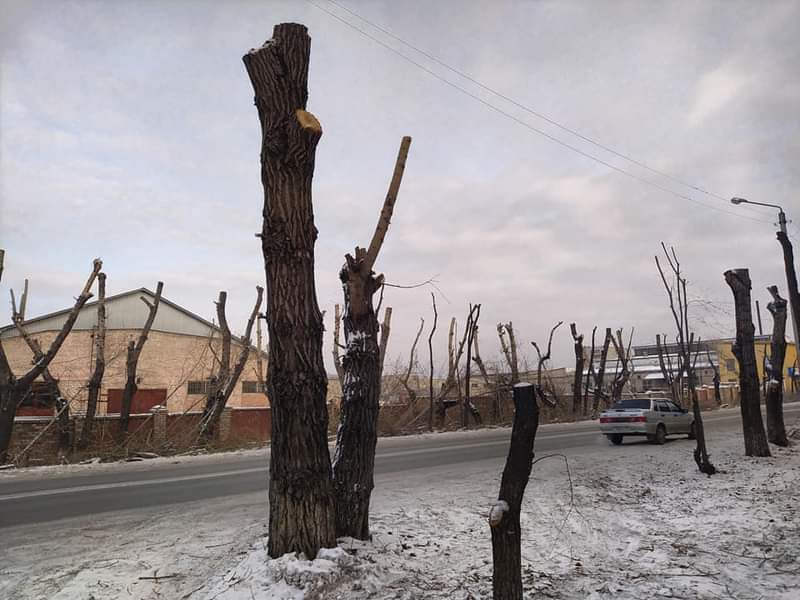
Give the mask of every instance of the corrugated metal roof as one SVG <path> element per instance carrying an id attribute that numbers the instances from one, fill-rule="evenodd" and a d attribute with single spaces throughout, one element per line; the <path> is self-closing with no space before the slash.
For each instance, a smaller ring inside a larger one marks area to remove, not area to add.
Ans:
<path id="1" fill-rule="evenodd" d="M 138 288 L 106 298 L 106 326 L 108 330 L 123 329 L 140 329 L 145 323 L 148 313 L 148 308 L 140 298 L 145 297 L 151 301 L 155 296 L 154 292 L 146 288 Z M 160 305 L 151 330 L 173 333 L 202 336 L 209 336 L 212 330 L 220 331 L 217 326 L 162 296 Z M 71 309 L 69 308 L 30 319 L 23 324 L 30 333 L 37 333 L 47 331 L 57 331 L 61 329 Z M 97 320 L 97 301 L 93 301 L 82 308 L 72 330 L 93 330 Z M 16 337 L 18 334 L 13 324 L 0 328 L 0 337 L 5 338 Z"/>

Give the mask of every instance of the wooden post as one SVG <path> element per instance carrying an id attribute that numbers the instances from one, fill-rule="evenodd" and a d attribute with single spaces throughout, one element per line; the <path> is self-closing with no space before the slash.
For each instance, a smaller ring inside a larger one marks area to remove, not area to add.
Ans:
<path id="1" fill-rule="evenodd" d="M 272 39 L 242 57 L 255 93 L 255 101 L 261 126 L 261 180 L 264 187 L 263 216 L 261 239 L 267 285 L 267 318 L 269 343 L 267 388 L 272 410 L 271 452 L 269 490 L 269 556 L 278 557 L 289 552 L 302 552 L 311 560 L 321 547 L 333 547 L 336 543 L 332 476 L 327 436 L 328 418 L 326 403 L 327 377 L 322 356 L 323 325 L 316 294 L 314 276 L 314 247 L 317 236 L 311 194 L 316 146 L 322 134 L 321 125 L 315 116 L 305 110 L 308 96 L 307 83 L 311 42 L 305 26 L 292 23 L 275 25 Z"/>
<path id="2" fill-rule="evenodd" d="M 493 600 L 522 600 L 523 594 L 521 571 L 521 532 L 520 517 L 521 505 L 530 474 L 534 455 L 533 449 L 539 418 L 539 411 L 535 397 L 534 385 L 528 383 L 519 383 L 514 386 L 513 393 L 515 412 L 509 449 L 502 477 L 498 499 L 490 511 L 489 522 L 491 528 L 493 561 Z"/>
<path id="3" fill-rule="evenodd" d="M 771 456 L 760 411 L 760 397 L 754 343 L 754 327 L 752 318 L 751 299 L 751 282 L 748 269 L 727 270 L 723 275 L 734 295 L 736 325 L 736 341 L 732 349 L 739 365 L 740 403 L 746 456 Z"/>

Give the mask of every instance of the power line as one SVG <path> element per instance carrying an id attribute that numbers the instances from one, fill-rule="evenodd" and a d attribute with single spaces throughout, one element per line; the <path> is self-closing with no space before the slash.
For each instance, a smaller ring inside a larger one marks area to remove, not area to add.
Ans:
<path id="1" fill-rule="evenodd" d="M 402 38 L 334 0 L 327 0 L 331 3 L 385 34 L 443 67 L 476 85 L 486 91 L 543 120 L 599 148 L 649 171 L 691 189 L 723 201 L 728 202 L 727 198 L 685 181 L 670 174 L 652 167 L 647 164 L 597 141 L 569 127 L 542 113 L 535 110 L 483 83 L 467 73 L 449 65 L 442 60 L 422 49 L 408 42 Z"/>
<path id="2" fill-rule="evenodd" d="M 724 209 L 718 206 L 706 203 L 675 191 L 619 167 L 566 142 L 524 121 L 442 76 L 424 65 L 404 54 L 395 48 L 333 12 L 321 6 L 312 0 L 305 0 L 310 4 L 388 50 L 442 82 L 468 96 L 494 111 L 540 135 L 574 152 L 633 179 L 684 200 L 737 217 L 763 223 L 771 223 L 767 221 Z"/>

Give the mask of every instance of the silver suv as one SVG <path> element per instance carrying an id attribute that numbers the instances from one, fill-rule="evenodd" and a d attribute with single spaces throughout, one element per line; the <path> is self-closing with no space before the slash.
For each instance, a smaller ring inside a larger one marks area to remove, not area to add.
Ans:
<path id="1" fill-rule="evenodd" d="M 649 441 L 664 445 L 667 435 L 682 434 L 688 435 L 689 439 L 694 439 L 694 421 L 692 415 L 669 400 L 665 399 L 639 398 L 622 400 L 601 414 L 599 420 L 601 432 L 606 435 L 615 446 L 621 444 L 625 436 L 646 436 Z"/>

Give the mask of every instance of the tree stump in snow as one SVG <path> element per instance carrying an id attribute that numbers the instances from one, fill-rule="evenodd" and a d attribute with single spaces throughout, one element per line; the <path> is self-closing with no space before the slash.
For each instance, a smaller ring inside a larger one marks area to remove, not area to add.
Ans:
<path id="1" fill-rule="evenodd" d="M 513 396 L 515 411 L 509 451 L 502 477 L 499 496 L 497 501 L 490 511 L 489 522 L 491 528 L 493 561 L 493 599 L 498 600 L 521 600 L 523 596 L 521 572 L 521 536 L 520 513 L 522 500 L 530 474 L 534 455 L 533 448 L 539 417 L 539 409 L 536 402 L 534 386 L 528 382 L 514 385 Z"/>

